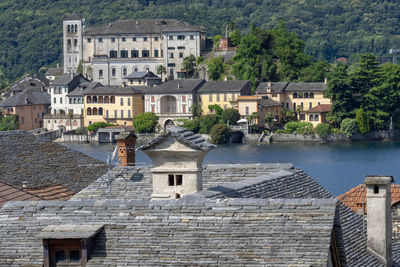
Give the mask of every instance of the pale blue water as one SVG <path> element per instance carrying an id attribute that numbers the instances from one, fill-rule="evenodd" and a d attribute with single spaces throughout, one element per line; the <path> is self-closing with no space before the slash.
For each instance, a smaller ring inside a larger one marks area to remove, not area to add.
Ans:
<path id="1" fill-rule="evenodd" d="M 282 144 L 284 143 L 256 145 L 258 144 L 237 144 L 223 145 L 209 152 L 204 160 L 204 164 L 233 163 L 292 163 L 296 167 L 301 168 L 333 194 L 338 195 L 343 193 L 358 185 L 364 181 L 366 175 L 393 175 L 396 183 L 400 177 L 400 142 L 361 142 L 359 143 L 321 144 Z M 106 144 L 64 144 L 69 148 L 85 153 L 92 157 L 105 161 L 107 157 L 107 149 L 114 148 Z M 136 157 L 136 162 L 140 164 L 151 164 L 151 160 L 142 152 L 138 151 Z"/>

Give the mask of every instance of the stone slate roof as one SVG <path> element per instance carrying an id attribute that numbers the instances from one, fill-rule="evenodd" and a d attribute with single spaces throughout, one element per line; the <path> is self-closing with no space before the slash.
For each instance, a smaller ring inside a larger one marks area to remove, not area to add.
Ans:
<path id="1" fill-rule="evenodd" d="M 153 147 L 158 144 L 165 138 L 169 135 L 174 136 L 178 142 L 185 144 L 192 148 L 205 151 L 212 150 L 210 149 L 216 148 L 216 145 L 214 145 L 206 141 L 205 140 L 205 139 L 198 135 L 193 133 L 192 131 L 189 131 L 182 127 L 177 126 L 173 126 L 168 128 L 168 133 L 165 135 L 158 137 L 154 139 L 148 143 L 141 146 L 140 149 L 145 150 L 149 148 Z"/>
<path id="2" fill-rule="evenodd" d="M 300 83 L 289 83 L 285 90 L 286 91 L 290 92 L 291 91 L 323 91 L 326 89 L 326 85 L 322 82 L 304 82 Z"/>
<path id="3" fill-rule="evenodd" d="M 48 68 L 48 69 L 45 74 L 47 76 L 58 76 L 62 75 L 64 71 L 63 67 L 57 67 L 55 68 Z"/>
<path id="4" fill-rule="evenodd" d="M 158 86 L 146 88 L 145 93 L 148 94 L 170 94 L 189 93 L 193 93 L 197 91 L 205 82 L 205 80 L 201 79 L 184 79 L 182 80 L 172 80 Z"/>
<path id="5" fill-rule="evenodd" d="M 211 93 L 216 92 L 214 93 L 223 92 L 239 92 L 246 91 L 249 95 L 251 90 L 251 85 L 249 81 L 247 80 L 234 80 L 232 81 L 208 81 L 204 84 L 201 87 L 198 91 L 200 93 Z"/>
<path id="6" fill-rule="evenodd" d="M 64 21 L 69 20 L 81 20 L 82 18 L 82 17 L 74 12 L 72 14 L 66 15 L 63 19 Z"/>
<path id="7" fill-rule="evenodd" d="M 142 90 L 138 88 L 132 87 L 111 86 L 99 86 L 86 90 L 85 89 L 84 95 L 126 95 L 141 94 Z"/>
<path id="8" fill-rule="evenodd" d="M 72 90 L 67 96 L 71 97 L 78 96 L 82 96 L 86 93 L 85 92 L 89 91 L 94 88 L 100 87 L 104 86 L 101 83 L 97 82 L 84 82 L 82 83 L 81 83 Z"/>
<path id="9" fill-rule="evenodd" d="M 263 107 L 268 107 L 281 106 L 281 103 L 278 102 L 268 98 L 269 99 L 262 98 L 258 100 L 258 104 Z"/>
<path id="10" fill-rule="evenodd" d="M 281 92 L 285 92 L 284 91 L 288 84 L 288 82 L 271 82 L 271 92 L 277 93 Z M 268 86 L 268 82 L 263 82 L 259 84 L 255 91 L 256 94 L 264 94 L 268 93 L 267 90 Z"/>
<path id="11" fill-rule="evenodd" d="M 102 162 L 91 158 L 79 152 L 69 150 L 58 144 L 47 142 L 44 143 L 38 142 L 33 134 L 21 131 L 10 131 L 6 132 L 0 132 L 0 160 L 0 181 L 21 189 L 23 182 L 27 182 L 27 188 L 47 187 L 51 185 L 58 184 L 63 186 L 75 193 L 80 191 L 107 171 L 106 165 Z"/>
<path id="12" fill-rule="evenodd" d="M 95 226 L 104 225 L 104 229 L 96 236 L 88 266 L 127 265 L 131 266 L 190 265 L 196 264 L 204 266 L 232 266 L 257 265 L 280 266 L 284 265 L 327 266 L 331 233 L 334 222 L 336 199 L 320 200 L 316 199 L 300 200 L 264 199 L 233 199 L 221 201 L 209 199 L 186 200 L 186 199 L 161 201 L 128 201 L 110 200 L 102 201 L 18 202 L 9 202 L 2 209 L 3 220 L 0 222 L 2 246 L 1 251 L 0 264 L 43 264 L 43 251 L 40 239 L 42 229 L 49 225 L 71 224 L 76 223 Z M 17 239 L 12 233 L 28 231 L 30 235 L 20 235 Z M 23 251 L 14 247 L 24 247 Z M 4 244 L 13 244 L 5 248 Z"/>
<path id="13" fill-rule="evenodd" d="M 12 107 L 30 105 L 40 105 L 38 104 L 50 105 L 50 95 L 46 92 L 44 92 L 40 89 L 36 87 L 31 87 L 33 88 L 28 88 L 23 91 L 20 93 L 11 97 L 4 101 L 0 104 L 1 107 Z"/>
<path id="14" fill-rule="evenodd" d="M 55 80 L 51 82 L 51 86 L 68 86 L 69 90 L 71 90 L 75 88 L 78 84 L 88 82 L 90 81 L 88 80 L 79 74 L 74 74 L 66 73 L 62 75 Z"/>
<path id="15" fill-rule="evenodd" d="M 10 90 L 6 93 L 4 94 L 4 98 L 7 99 L 11 97 L 12 96 L 16 95 L 21 92 L 25 91 L 27 89 L 37 89 L 37 91 L 45 91 L 42 89 L 44 89 L 49 85 L 49 81 L 45 78 L 44 80 L 43 77 L 36 77 L 32 78 L 31 76 L 27 75 L 26 75 L 18 81 L 10 86 Z"/>
<path id="16" fill-rule="evenodd" d="M 202 32 L 203 28 L 199 26 L 193 26 L 175 19 L 138 19 L 136 20 L 119 20 L 111 23 L 105 26 L 95 27 L 90 27 L 85 30 L 85 35 L 102 35 L 125 34 L 160 34 L 164 32 Z"/>
<path id="17" fill-rule="evenodd" d="M 129 74 L 129 75 L 124 78 L 129 79 L 136 79 L 151 78 L 155 78 L 162 79 L 153 73 L 154 72 L 143 71 L 141 72 L 133 72 Z"/>

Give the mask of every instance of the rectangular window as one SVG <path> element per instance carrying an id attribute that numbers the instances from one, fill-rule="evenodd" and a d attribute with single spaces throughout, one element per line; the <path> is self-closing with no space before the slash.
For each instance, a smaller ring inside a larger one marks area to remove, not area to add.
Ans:
<path id="1" fill-rule="evenodd" d="M 182 105 L 182 113 L 186 113 L 186 105 Z"/>
<path id="2" fill-rule="evenodd" d="M 128 103 L 128 106 L 132 105 L 131 104 L 131 99 L 129 98 L 127 99 Z"/>
<path id="3" fill-rule="evenodd" d="M 185 38 L 185 36 L 183 35 L 178 35 L 177 38 L 179 40 L 184 40 Z"/>
<path id="4" fill-rule="evenodd" d="M 146 42 L 147 42 L 147 37 L 143 37 L 143 41 Z"/>
<path id="5" fill-rule="evenodd" d="M 120 99 L 120 105 L 123 106 L 124 104 L 122 96 Z"/>
<path id="6" fill-rule="evenodd" d="M 295 112 L 296 108 L 296 103 L 293 103 L 293 109 Z"/>
<path id="7" fill-rule="evenodd" d="M 122 42 L 126 42 L 126 37 L 123 37 L 121 38 Z"/>
<path id="8" fill-rule="evenodd" d="M 131 110 L 128 110 L 128 118 L 131 118 Z"/>
<path id="9" fill-rule="evenodd" d="M 173 40 L 173 36 L 171 34 L 169 37 L 169 40 Z"/>
<path id="10" fill-rule="evenodd" d="M 305 120 L 305 114 L 300 114 L 300 120 L 303 121 Z"/>
<path id="11" fill-rule="evenodd" d="M 286 106 L 286 108 L 289 109 L 289 103 L 287 101 Z"/>
<path id="12" fill-rule="evenodd" d="M 114 110 L 114 118 L 117 118 L 117 110 Z"/>
<path id="13" fill-rule="evenodd" d="M 154 51 L 154 57 L 159 57 L 159 51 L 160 50 L 156 49 Z"/>
<path id="14" fill-rule="evenodd" d="M 179 52 L 179 58 L 183 58 L 183 52 Z"/>
<path id="15" fill-rule="evenodd" d="M 120 55 L 121 53 L 121 58 L 128 58 L 128 51 L 126 50 L 121 50 Z"/>
<path id="16" fill-rule="evenodd" d="M 170 69 L 170 74 L 171 76 L 174 75 L 174 70 L 172 69 Z"/>
<path id="17" fill-rule="evenodd" d="M 109 52 L 110 58 L 117 58 L 117 51 L 111 51 Z"/>
<path id="18" fill-rule="evenodd" d="M 137 38 L 136 37 L 132 37 L 132 41 L 135 42 L 137 41 Z"/>
<path id="19" fill-rule="evenodd" d="M 21 124 L 24 124 L 24 117 L 21 117 Z"/>
<path id="20" fill-rule="evenodd" d="M 303 102 L 302 101 L 300 105 L 302 109 L 303 108 L 304 108 Z"/>
<path id="21" fill-rule="evenodd" d="M 111 40 L 111 42 L 115 42 L 115 37 L 112 37 Z"/>
<path id="22" fill-rule="evenodd" d="M 91 43 L 91 38 L 87 38 L 87 42 L 90 43 Z"/>
<path id="23" fill-rule="evenodd" d="M 99 78 L 103 78 L 103 70 L 100 69 L 99 72 Z"/>
<path id="24" fill-rule="evenodd" d="M 106 110 L 106 118 L 109 118 L 109 110 Z"/>
<path id="25" fill-rule="evenodd" d="M 171 186 L 181 186 L 183 183 L 183 175 L 177 175 L 169 174 L 168 177 L 168 185 Z"/>
<path id="26" fill-rule="evenodd" d="M 124 110 L 122 110 L 120 111 L 121 115 L 121 118 L 124 118 Z"/>
<path id="27" fill-rule="evenodd" d="M 133 58 L 137 58 L 139 53 L 138 54 L 138 50 L 131 50 L 131 57 Z"/>
<path id="28" fill-rule="evenodd" d="M 231 94 L 231 101 L 235 101 L 235 94 Z"/>
<path id="29" fill-rule="evenodd" d="M 168 185 L 170 186 L 174 186 L 174 175 L 168 175 Z"/>
<path id="30" fill-rule="evenodd" d="M 142 50 L 142 57 L 149 57 L 149 50 Z"/>
<path id="31" fill-rule="evenodd" d="M 249 115 L 249 107 L 247 106 L 246 105 L 245 110 L 246 115 Z"/>
<path id="32" fill-rule="evenodd" d="M 175 50 L 175 47 L 169 47 L 166 49 L 171 50 Z"/>
<path id="33" fill-rule="evenodd" d="M 309 102 L 309 109 L 313 108 L 312 107 L 312 102 Z"/>
<path id="34" fill-rule="evenodd" d="M 209 96 L 209 102 L 212 102 L 213 101 L 213 97 L 211 93 Z"/>
<path id="35" fill-rule="evenodd" d="M 227 95 L 228 94 L 224 93 L 224 100 L 226 103 L 227 99 Z"/>
<path id="36" fill-rule="evenodd" d="M 101 37 L 99 37 L 98 40 L 99 43 L 102 43 L 103 42 L 103 38 Z"/>
<path id="37" fill-rule="evenodd" d="M 221 101 L 220 100 L 220 94 L 217 94 L 217 102 Z"/>
<path id="38" fill-rule="evenodd" d="M 62 104 L 62 97 L 60 97 L 60 104 Z"/>
<path id="39" fill-rule="evenodd" d="M 169 59 L 170 58 L 174 58 L 174 53 L 170 53 Z"/>
<path id="40" fill-rule="evenodd" d="M 158 41 L 158 37 L 156 35 L 154 38 L 154 41 Z"/>
<path id="41" fill-rule="evenodd" d="M 183 180 L 183 176 L 181 175 L 177 175 L 175 176 L 176 180 L 176 185 L 182 185 Z"/>
<path id="42" fill-rule="evenodd" d="M 185 48 L 185 46 L 178 46 L 177 49 L 180 50 L 184 50 Z"/>
<path id="43" fill-rule="evenodd" d="M 56 103 L 56 97 L 54 97 L 53 102 L 55 105 Z"/>
<path id="44" fill-rule="evenodd" d="M 194 40 L 194 35 L 190 35 L 190 40 Z"/>

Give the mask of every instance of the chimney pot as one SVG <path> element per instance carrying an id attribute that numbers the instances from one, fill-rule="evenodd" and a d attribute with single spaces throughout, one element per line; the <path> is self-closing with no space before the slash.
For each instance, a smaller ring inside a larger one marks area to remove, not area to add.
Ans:
<path id="1" fill-rule="evenodd" d="M 268 81 L 267 84 L 268 87 L 271 87 L 271 81 Z"/>
<path id="2" fill-rule="evenodd" d="M 28 186 L 28 182 L 27 181 L 23 181 L 22 184 L 22 188 L 27 188 Z"/>
<path id="3" fill-rule="evenodd" d="M 324 78 L 324 85 L 328 85 L 327 84 L 328 79 L 326 78 Z"/>
<path id="4" fill-rule="evenodd" d="M 367 212 L 367 250 L 386 266 L 392 266 L 392 227 L 391 204 L 391 185 L 394 181 L 392 176 L 367 176 L 364 182 L 366 186 Z"/>
<path id="5" fill-rule="evenodd" d="M 137 137 L 136 136 L 133 131 L 128 131 L 130 132 L 123 132 L 116 136 L 115 140 L 117 141 L 118 151 L 119 166 L 134 166 L 135 164 L 135 146 Z"/>

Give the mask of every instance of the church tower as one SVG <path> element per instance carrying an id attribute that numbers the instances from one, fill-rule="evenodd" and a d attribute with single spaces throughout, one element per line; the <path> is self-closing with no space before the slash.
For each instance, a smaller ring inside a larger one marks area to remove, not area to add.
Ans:
<path id="1" fill-rule="evenodd" d="M 76 73 L 79 63 L 82 58 L 82 19 L 78 14 L 72 13 L 64 18 L 63 23 L 63 44 L 64 66 L 64 73 Z"/>

